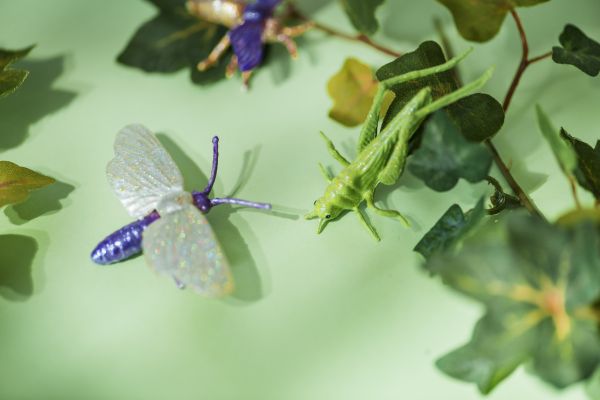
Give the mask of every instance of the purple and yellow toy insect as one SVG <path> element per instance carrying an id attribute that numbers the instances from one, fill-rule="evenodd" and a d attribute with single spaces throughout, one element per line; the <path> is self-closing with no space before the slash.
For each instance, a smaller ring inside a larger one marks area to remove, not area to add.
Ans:
<path id="1" fill-rule="evenodd" d="M 204 214 L 217 205 L 228 204 L 267 210 L 271 210 L 271 205 L 232 198 L 208 198 L 216 178 L 218 163 L 218 137 L 213 137 L 213 158 L 211 174 L 207 186 L 201 191 L 186 192 L 183 188 L 183 178 L 175 163 L 155 136 L 143 125 L 129 125 L 119 132 L 114 144 L 115 156 L 109 163 L 106 170 L 109 183 L 129 214 L 138 220 L 107 236 L 93 251 L 91 257 L 94 262 L 104 265 L 122 261 L 143 251 L 148 265 L 157 272 L 171 277 L 180 289 L 189 286 L 200 294 L 209 297 L 219 297 L 230 293 L 233 289 L 233 281 L 227 260 Z"/>
<path id="2" fill-rule="evenodd" d="M 230 29 L 206 59 L 200 62 L 197 66 L 200 71 L 204 71 L 214 65 L 231 45 L 234 53 L 226 70 L 227 77 L 231 77 L 239 67 L 246 88 L 253 71 L 263 60 L 265 43 L 273 43 L 278 42 L 284 44 L 293 59 L 297 58 L 297 48 L 293 38 L 302 34 L 312 27 L 313 23 L 306 23 L 291 27 L 284 26 L 278 18 L 274 16 L 274 10 L 283 0 L 261 0 L 251 3 L 241 0 L 188 0 L 186 5 L 190 14 L 207 21 L 223 25 Z"/>

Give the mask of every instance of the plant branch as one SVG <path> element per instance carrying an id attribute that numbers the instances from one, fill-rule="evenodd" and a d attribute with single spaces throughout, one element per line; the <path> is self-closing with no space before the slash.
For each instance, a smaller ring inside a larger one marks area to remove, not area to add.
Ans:
<path id="1" fill-rule="evenodd" d="M 522 47 L 522 53 L 521 60 L 504 100 L 503 104 L 503 108 L 506 114 L 511 103 L 513 97 L 524 73 L 530 65 L 537 62 L 545 59 L 551 56 L 552 52 L 545 53 L 539 56 L 531 58 L 529 56 L 529 46 L 526 34 L 521 20 L 516 11 L 512 8 L 510 12 L 516 24 L 520 36 Z M 503 160 L 499 152 L 491 140 L 492 139 L 488 139 L 484 142 L 492 154 L 497 165 L 500 171 L 511 188 L 522 204 L 529 212 L 542 218 L 544 218 L 543 214 L 538 210 L 534 203 L 529 197 L 518 183 Z"/>
<path id="2" fill-rule="evenodd" d="M 375 42 L 370 38 L 367 35 L 361 34 L 354 35 L 345 33 L 320 23 L 312 20 L 299 11 L 297 8 L 290 4 L 290 14 L 302 20 L 302 21 L 312 23 L 314 28 L 332 36 L 335 36 L 347 40 L 360 42 L 369 46 L 387 55 L 397 58 L 403 54 Z"/>

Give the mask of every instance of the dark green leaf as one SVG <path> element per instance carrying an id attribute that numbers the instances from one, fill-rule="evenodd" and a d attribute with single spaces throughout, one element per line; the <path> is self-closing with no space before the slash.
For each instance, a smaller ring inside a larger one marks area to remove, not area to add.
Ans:
<path id="1" fill-rule="evenodd" d="M 591 76 L 597 76 L 600 72 L 600 44 L 586 36 L 580 29 L 573 25 L 567 24 L 559 38 L 562 47 L 553 47 L 553 59 L 556 63 L 573 65 L 585 73 Z"/>
<path id="2" fill-rule="evenodd" d="M 366 35 L 372 35 L 378 30 L 379 25 L 375 17 L 375 13 L 377 9 L 385 0 L 340 0 L 345 11 L 355 28 Z"/>
<path id="3" fill-rule="evenodd" d="M 438 273 L 451 288 L 483 303 L 486 308 L 486 314 L 477 325 L 470 342 L 440 359 L 436 365 L 448 375 L 477 384 L 482 393 L 488 393 L 520 364 L 531 361 L 531 370 L 542 379 L 558 388 L 589 378 L 600 363 L 600 337 L 597 330 L 599 316 L 596 304 L 600 296 L 600 239 L 597 229 L 588 222 L 566 228 L 550 224 L 524 213 L 516 212 L 492 224 L 483 225 L 464 240 L 460 252 L 434 254 L 428 262 L 430 270 Z"/>
<path id="4" fill-rule="evenodd" d="M 498 33 L 509 10 L 516 7 L 532 6 L 549 1 L 549 0 L 436 0 L 448 8 L 452 14 L 456 25 L 460 33 L 465 39 L 473 41 L 482 42 L 490 40 Z"/>
<path id="5" fill-rule="evenodd" d="M 444 112 L 436 112 L 425 126 L 420 147 L 415 151 L 410 159 L 408 166 L 411 173 L 423 180 L 428 187 L 441 192 L 450 190 L 457 184 L 459 179 L 463 178 L 472 183 L 478 182 L 487 178 L 492 162 L 492 156 L 483 144 L 470 142 L 462 136 L 458 128 Z"/>
<path id="6" fill-rule="evenodd" d="M 142 69 L 147 72 L 174 72 L 191 66 L 193 72 L 192 77 L 193 81 L 197 83 L 210 82 L 224 78 L 224 68 L 228 61 L 223 58 L 217 66 L 204 72 L 197 71 L 196 64 L 206 58 L 220 40 L 226 33 L 226 28 L 202 21 L 190 15 L 184 7 L 184 2 L 172 0 L 153 1 L 160 9 L 160 13 L 140 27 L 126 47 L 118 57 L 118 61 L 122 64 Z"/>
<path id="7" fill-rule="evenodd" d="M 600 200 L 600 139 L 596 144 L 595 148 L 593 148 L 585 142 L 581 141 L 567 133 L 563 128 L 561 131 L 561 136 L 570 143 L 577 156 L 577 167 L 575 170 L 575 175 L 580 185 L 594 195 L 596 199 Z"/>
<path id="8" fill-rule="evenodd" d="M 12 93 L 24 82 L 28 75 L 28 71 L 11 68 L 10 65 L 15 62 L 25 57 L 31 50 L 33 46 L 27 48 L 15 51 L 0 49 L 0 98 Z"/>
<path id="9" fill-rule="evenodd" d="M 491 137 L 500 130 L 504 121 L 504 113 L 501 105 L 491 96 L 484 94 L 473 94 L 449 106 L 444 110 L 458 126 L 464 137 L 472 141 L 482 141 Z M 432 90 L 432 97 L 436 99 L 458 89 L 459 85 L 452 70 L 394 86 L 391 90 L 397 95 L 392 103 L 384 121 L 384 125 L 393 118 L 420 89 L 429 86 Z M 412 71 L 431 67 L 445 63 L 446 59 L 440 46 L 435 41 L 425 41 L 413 52 L 407 53 L 390 63 L 380 68 L 376 74 L 380 81 Z"/>
<path id="10" fill-rule="evenodd" d="M 455 204 L 450 207 L 436 223 L 415 246 L 414 251 L 418 252 L 428 259 L 435 253 L 453 248 L 482 220 L 485 215 L 484 203 L 482 198 L 477 204 L 475 208 L 465 214 L 459 206 Z"/>

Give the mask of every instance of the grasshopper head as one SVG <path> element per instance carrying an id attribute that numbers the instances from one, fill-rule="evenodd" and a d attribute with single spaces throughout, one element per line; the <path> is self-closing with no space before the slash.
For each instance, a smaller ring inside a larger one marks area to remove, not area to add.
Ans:
<path id="1" fill-rule="evenodd" d="M 306 219 L 310 219 L 319 218 L 320 220 L 318 228 L 317 233 L 321 233 L 324 229 L 327 224 L 328 223 L 338 217 L 342 212 L 344 210 L 331 204 L 330 202 L 323 198 L 320 198 L 314 202 L 314 209 L 310 213 L 305 216 Z"/>

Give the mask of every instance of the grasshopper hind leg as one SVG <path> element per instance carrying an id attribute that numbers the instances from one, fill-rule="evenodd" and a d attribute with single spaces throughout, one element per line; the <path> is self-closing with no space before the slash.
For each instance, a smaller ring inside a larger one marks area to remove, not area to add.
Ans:
<path id="1" fill-rule="evenodd" d="M 372 210 L 379 215 L 397 220 L 407 227 L 409 227 L 410 223 L 405 216 L 402 215 L 399 211 L 393 210 L 383 209 L 376 206 L 374 200 L 374 190 L 367 195 L 365 199 L 367 203 L 367 207 Z"/>

